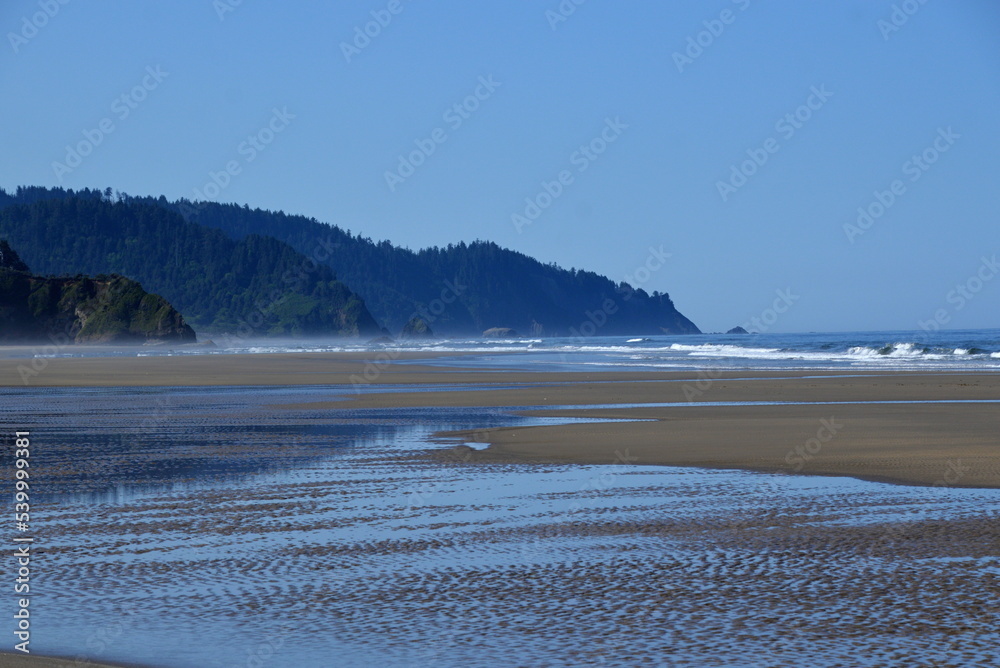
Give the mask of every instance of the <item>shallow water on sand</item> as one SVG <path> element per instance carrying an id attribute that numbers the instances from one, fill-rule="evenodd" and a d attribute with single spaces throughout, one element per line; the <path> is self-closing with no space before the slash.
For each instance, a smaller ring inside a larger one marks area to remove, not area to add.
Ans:
<path id="1" fill-rule="evenodd" d="M 493 409 L 283 410 L 272 405 L 328 399 L 337 388 L 172 388 L 0 390 L 0 416 L 32 431 L 33 514 L 32 651 L 173 667 L 579 665 L 746 666 L 996 666 L 1000 490 L 903 487 L 854 480 L 635 466 L 624 442 L 616 460 L 603 466 L 470 464 L 460 458 L 425 457 L 434 431 L 568 421 L 526 418 Z"/>

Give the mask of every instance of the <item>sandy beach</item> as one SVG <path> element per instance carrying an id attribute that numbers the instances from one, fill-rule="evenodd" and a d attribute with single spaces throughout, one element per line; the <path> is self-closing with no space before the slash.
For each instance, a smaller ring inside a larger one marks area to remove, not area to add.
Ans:
<path id="1" fill-rule="evenodd" d="M 129 660 L 151 666 L 223 665 L 280 654 L 282 665 L 327 665 L 331 654 L 346 665 L 486 665 L 507 665 L 513 646 L 526 665 L 662 664 L 669 656 L 675 665 L 856 665 L 863 656 L 873 665 L 988 665 L 998 638 L 986 610 L 995 598 L 996 490 L 1000 486 L 996 440 L 1000 374 L 900 372 L 552 373 L 435 366 L 429 356 L 409 355 L 405 363 L 383 364 L 366 354 L 317 354 L 51 359 L 26 388 L 15 374 L 25 359 L 0 359 L 6 415 L 32 426 L 38 477 L 48 497 L 38 499 L 38 562 L 49 596 L 34 618 L 39 650 L 72 657 L 98 632 L 110 638 L 91 666 Z M 0 668 L 59 668 L 75 661 L 0 655 Z M 539 416 L 599 420 L 542 425 Z M 748 474 L 738 469 L 764 472 L 848 477 Z M 178 648 L 180 639 L 198 636 L 204 642 Z M 887 486 L 850 478 L 906 483 Z"/>
<path id="2" fill-rule="evenodd" d="M 758 471 L 847 476 L 905 484 L 1000 488 L 1000 411 L 994 401 L 1000 400 L 1000 375 L 986 373 L 878 372 L 705 372 L 537 372 L 450 368 L 419 363 L 437 357 L 427 353 L 307 353 L 281 354 L 48 359 L 28 385 L 60 387 L 85 386 L 335 385 L 381 387 L 385 393 L 346 393 L 325 401 L 280 405 L 286 409 L 329 411 L 348 408 L 491 407 L 531 408 L 529 415 L 596 418 L 635 421 L 487 429 L 441 435 L 444 444 L 460 440 L 491 445 L 484 451 L 458 446 L 450 452 L 475 461 L 529 461 L 559 463 L 627 463 L 745 469 Z M 20 370 L 33 360 L 0 358 L 0 385 L 23 386 Z M 763 405 L 759 402 L 809 402 L 792 405 Z M 435 391 L 412 391 L 414 386 L 429 386 Z"/>

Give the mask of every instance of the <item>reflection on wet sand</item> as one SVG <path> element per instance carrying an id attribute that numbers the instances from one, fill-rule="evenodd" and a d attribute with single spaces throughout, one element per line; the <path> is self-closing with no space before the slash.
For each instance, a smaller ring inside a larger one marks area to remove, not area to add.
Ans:
<path id="1" fill-rule="evenodd" d="M 853 480 L 635 466 L 622 442 L 619 460 L 600 465 L 477 463 L 460 454 L 426 456 L 433 432 L 532 423 L 494 409 L 278 410 L 267 405 L 301 400 L 308 390 L 218 388 L 174 392 L 156 430 L 148 420 L 168 390 L 126 394 L 114 389 L 92 392 L 89 400 L 49 393 L 34 431 L 50 437 L 36 464 L 49 495 L 38 507 L 40 572 L 45 573 L 36 618 L 38 651 L 163 666 L 328 666 L 333 655 L 339 665 L 812 665 L 990 665 L 1000 642 L 992 614 L 997 596 L 999 491 L 895 486 Z M 22 392 L 9 410 L 24 416 L 42 401 Z"/>

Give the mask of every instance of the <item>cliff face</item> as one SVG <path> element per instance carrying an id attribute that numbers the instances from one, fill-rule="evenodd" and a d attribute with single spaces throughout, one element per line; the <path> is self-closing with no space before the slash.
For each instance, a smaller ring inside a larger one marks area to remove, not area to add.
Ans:
<path id="1" fill-rule="evenodd" d="M 400 334 L 400 338 L 409 339 L 434 338 L 434 334 L 432 330 L 424 319 L 414 315 L 404 326 Z"/>
<path id="2" fill-rule="evenodd" d="M 287 244 L 266 235 L 247 235 L 235 241 L 222 232 L 185 221 L 180 214 L 155 201 L 141 202 L 128 197 L 112 202 L 96 191 L 79 192 L 38 189 L 6 200 L 0 189 L 0 236 L 9 240 L 35 272 L 48 275 L 75 274 L 93 275 L 118 274 L 137 280 L 147 289 L 162 296 L 183 313 L 190 324 L 202 332 L 235 333 L 240 339 L 273 336 L 375 336 L 382 330 L 358 295 L 337 279 L 334 270 L 316 260 L 329 254 L 324 237 L 317 237 L 304 255 Z"/>
<path id="3" fill-rule="evenodd" d="M 4 242 L 0 242 L 0 342 L 9 343 L 21 341 L 68 340 L 77 343 L 142 343 L 158 341 L 187 343 L 196 341 L 195 333 L 184 321 L 183 317 L 162 297 L 147 293 L 139 283 L 120 276 L 44 278 L 32 275 L 26 271 L 27 267 Z"/>
<path id="4" fill-rule="evenodd" d="M 9 245 L 6 240 L 0 240 L 0 269 L 10 269 L 16 271 L 28 272 L 29 268 Z"/>

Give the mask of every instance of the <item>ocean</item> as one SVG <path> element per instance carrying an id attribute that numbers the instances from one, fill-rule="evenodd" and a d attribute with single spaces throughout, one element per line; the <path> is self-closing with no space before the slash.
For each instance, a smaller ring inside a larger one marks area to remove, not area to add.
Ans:
<path id="1" fill-rule="evenodd" d="M 432 363 L 451 366 L 512 368 L 521 370 L 584 371 L 607 370 L 771 370 L 804 369 L 912 370 L 917 369 L 969 371 L 1000 369 L 1000 329 L 971 330 L 798 333 L 768 333 L 741 335 L 723 334 L 494 339 L 468 338 L 398 341 L 390 343 L 367 343 L 359 341 L 301 339 L 244 341 L 221 336 L 214 339 L 215 347 L 198 346 L 178 347 L 166 345 L 116 349 L 39 346 L 22 354 L 37 357 L 207 355 L 253 353 L 364 351 L 389 354 L 402 351 L 446 353 L 464 353 L 460 356 L 439 358 Z"/>

